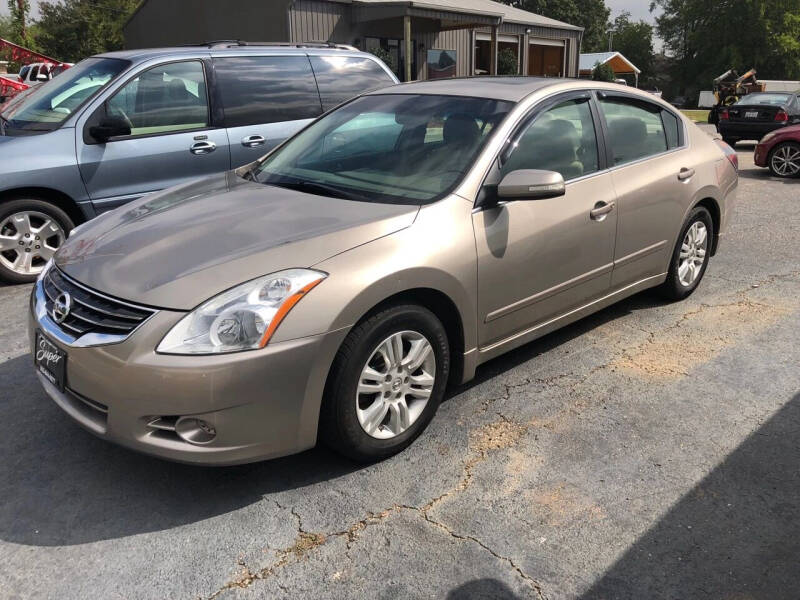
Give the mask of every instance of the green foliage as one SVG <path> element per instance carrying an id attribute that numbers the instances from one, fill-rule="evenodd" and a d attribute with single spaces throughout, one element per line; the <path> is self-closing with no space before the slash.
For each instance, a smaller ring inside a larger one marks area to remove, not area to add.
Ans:
<path id="1" fill-rule="evenodd" d="M 499 75 L 514 75 L 518 74 L 517 54 L 509 48 L 502 48 L 498 54 L 498 67 L 497 71 Z"/>
<path id="2" fill-rule="evenodd" d="M 11 17 L 6 15 L 0 15 L 0 38 L 6 39 L 10 41 L 13 34 L 13 25 Z"/>
<path id="3" fill-rule="evenodd" d="M 55 0 L 42 2 L 39 7 L 41 17 L 38 22 L 39 32 L 37 40 L 42 52 L 57 59 L 70 62 L 76 62 L 93 54 L 121 49 L 124 42 L 122 28 L 128 17 L 138 4 L 138 0 Z"/>
<path id="4" fill-rule="evenodd" d="M 630 21 L 630 13 L 623 12 L 612 22 L 613 34 L 613 50 L 621 53 L 642 72 L 640 83 L 645 86 L 652 77 L 652 70 L 654 62 L 653 37 L 653 26 L 643 21 Z"/>
<path id="5" fill-rule="evenodd" d="M 608 63 L 596 63 L 592 72 L 592 79 L 596 81 L 610 82 L 614 82 L 616 78 L 615 73 L 612 68 Z"/>
<path id="6" fill-rule="evenodd" d="M 585 27 L 582 45 L 582 52 L 592 52 L 601 51 L 607 48 L 606 28 L 610 13 L 603 0 L 501 0 L 507 4 L 512 4 L 518 8 L 570 24 Z"/>
<path id="7" fill-rule="evenodd" d="M 30 5 L 29 0 L 7 0 L 7 4 L 9 11 L 9 15 L 7 23 L 8 28 L 6 36 L 1 36 L 12 42 L 29 48 L 34 45 L 30 36 L 29 25 Z"/>
<path id="8" fill-rule="evenodd" d="M 393 58 L 392 54 L 387 50 L 381 47 L 376 47 L 368 51 L 378 58 L 388 66 L 393 72 L 397 73 L 398 66 Z"/>
<path id="9" fill-rule="evenodd" d="M 664 40 L 667 51 L 675 57 L 671 74 L 678 84 L 678 91 L 690 97 L 702 89 L 710 89 L 712 79 L 733 67 L 741 73 L 752 67 L 757 69 L 759 79 L 800 79 L 800 0 L 729 0 L 722 6 L 711 5 L 707 0 L 653 0 L 651 7 L 663 9 L 663 14 L 656 19 L 656 32 Z"/>

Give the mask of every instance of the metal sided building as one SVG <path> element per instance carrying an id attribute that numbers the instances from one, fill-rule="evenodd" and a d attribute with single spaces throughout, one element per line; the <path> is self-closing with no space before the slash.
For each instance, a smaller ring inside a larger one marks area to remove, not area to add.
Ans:
<path id="1" fill-rule="evenodd" d="M 393 69 L 401 80 L 425 79 L 499 73 L 539 76 L 578 77 L 582 28 L 489 0 L 143 0 L 123 28 L 127 48 L 136 48 L 180 45 L 215 40 L 290 42 L 330 42 L 350 45 L 378 54 Z"/>

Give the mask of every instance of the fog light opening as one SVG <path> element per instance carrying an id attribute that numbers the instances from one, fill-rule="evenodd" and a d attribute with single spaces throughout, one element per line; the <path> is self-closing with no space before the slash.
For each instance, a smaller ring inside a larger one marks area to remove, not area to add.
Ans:
<path id="1" fill-rule="evenodd" d="M 191 417 L 180 417 L 175 424 L 175 432 L 185 441 L 193 444 L 202 445 L 210 443 L 216 438 L 216 430 L 213 425 L 203 420 Z"/>

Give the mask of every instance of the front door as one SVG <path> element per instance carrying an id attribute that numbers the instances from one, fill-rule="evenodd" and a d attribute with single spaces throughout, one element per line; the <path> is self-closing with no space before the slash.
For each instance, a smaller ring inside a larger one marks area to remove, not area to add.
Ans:
<path id="1" fill-rule="evenodd" d="M 604 294 L 610 289 L 617 219 L 614 190 L 610 174 L 601 170 L 602 158 L 598 149 L 597 119 L 588 95 L 562 98 L 538 113 L 517 139 L 516 149 L 497 166 L 498 172 L 490 177 L 496 182 L 509 172 L 522 169 L 538 169 L 560 172 L 566 183 L 566 195 L 557 198 L 508 202 L 473 214 L 478 257 L 479 346 L 485 349 L 568 312 Z"/>
<path id="2" fill-rule="evenodd" d="M 76 130 L 80 172 L 92 200 L 98 210 L 103 211 L 148 193 L 186 182 L 194 178 L 230 169 L 230 155 L 226 130 L 211 128 L 207 88 L 203 62 L 196 60 L 161 64 L 149 69 L 128 82 L 89 119 L 85 130 Z M 104 144 L 90 138 L 87 129 L 105 116 L 121 117 L 129 122 L 132 134 L 110 139 Z"/>

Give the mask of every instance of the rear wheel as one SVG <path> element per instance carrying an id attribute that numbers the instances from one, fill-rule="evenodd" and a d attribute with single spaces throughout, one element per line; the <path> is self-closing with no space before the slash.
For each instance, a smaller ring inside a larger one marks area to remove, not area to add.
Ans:
<path id="1" fill-rule="evenodd" d="M 48 261 L 63 243 L 74 225 L 72 221 L 64 211 L 50 203 L 36 199 L 17 199 L 0 205 L 0 279 L 10 283 L 26 283 L 34 281 Z"/>
<path id="2" fill-rule="evenodd" d="M 800 173 L 800 144 L 792 142 L 786 142 L 778 145 L 771 151 L 768 163 L 771 172 L 775 175 L 781 177 L 797 177 Z"/>
<path id="3" fill-rule="evenodd" d="M 419 436 L 434 416 L 445 391 L 450 365 L 449 346 L 445 329 L 433 313 L 418 305 L 399 305 L 379 311 L 355 327 L 348 335 L 334 360 L 320 417 L 319 435 L 324 442 L 339 452 L 359 461 L 369 462 L 386 458 L 403 450 Z"/>
<path id="4" fill-rule="evenodd" d="M 674 251 L 667 278 L 660 288 L 662 295 L 671 300 L 681 300 L 692 294 L 701 281 L 709 262 L 713 232 L 713 222 L 709 211 L 703 207 L 697 207 L 692 211 L 683 227 Z"/>

